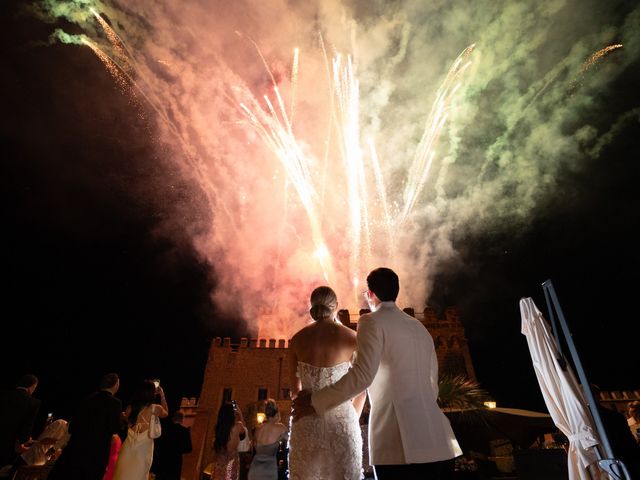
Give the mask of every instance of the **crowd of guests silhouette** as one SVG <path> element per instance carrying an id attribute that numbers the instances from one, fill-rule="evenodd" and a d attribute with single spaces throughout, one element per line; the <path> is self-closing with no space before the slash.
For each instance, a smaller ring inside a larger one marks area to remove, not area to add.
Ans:
<path id="1" fill-rule="evenodd" d="M 141 382 L 123 411 L 122 402 L 115 396 L 121 386 L 118 374 L 110 373 L 100 379 L 98 390 L 80 401 L 68 422 L 63 419 L 53 419 L 51 413 L 36 440 L 32 439 L 41 402 L 32 396 L 38 385 L 38 379 L 32 375 L 24 375 L 18 382 L 15 389 L 0 393 L 0 478 L 19 479 L 22 469 L 33 466 L 43 466 L 37 477 L 53 480 L 145 480 L 152 478 L 159 480 L 179 480 L 182 466 L 182 455 L 191 451 L 190 429 L 180 424 L 183 419 L 180 410 L 176 411 L 172 419 L 167 419 L 169 411 L 162 386 L 149 380 Z"/>

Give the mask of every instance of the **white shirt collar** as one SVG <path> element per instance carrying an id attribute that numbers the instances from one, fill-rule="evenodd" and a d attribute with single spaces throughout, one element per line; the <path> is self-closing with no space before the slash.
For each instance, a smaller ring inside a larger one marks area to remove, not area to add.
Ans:
<path id="1" fill-rule="evenodd" d="M 395 301 L 383 301 L 378 304 L 374 311 L 377 311 L 383 308 L 387 309 L 390 308 L 397 308 L 396 305 Z"/>

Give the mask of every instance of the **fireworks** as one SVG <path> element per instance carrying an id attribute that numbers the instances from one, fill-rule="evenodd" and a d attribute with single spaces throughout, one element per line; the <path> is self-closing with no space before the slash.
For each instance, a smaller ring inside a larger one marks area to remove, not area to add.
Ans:
<path id="1" fill-rule="evenodd" d="M 157 159 L 170 162 L 186 184 L 181 216 L 168 214 L 163 220 L 173 228 L 186 228 L 194 249 L 215 271 L 218 287 L 211 293 L 216 306 L 251 321 L 261 315 L 289 320 L 291 328 L 270 329 L 274 332 L 291 332 L 303 317 L 306 293 L 320 282 L 330 283 L 343 305 L 351 309 L 365 306 L 356 293 L 367 271 L 382 264 L 393 267 L 404 280 L 400 303 L 420 307 L 440 270 L 456 254 L 453 236 L 462 232 L 476 233 L 491 225 L 518 225 L 546 194 L 555 194 L 555 175 L 563 168 L 579 168 L 584 150 L 603 143 L 592 137 L 604 128 L 582 128 L 579 118 L 594 118 L 594 92 L 626 69 L 596 68 L 628 41 L 630 29 L 609 29 L 597 38 L 620 38 L 620 42 L 589 55 L 582 49 L 594 40 L 575 31 L 564 48 L 547 48 L 548 26 L 557 13 L 547 2 L 525 6 L 521 3 L 492 15 L 470 15 L 468 2 L 450 2 L 442 9 L 423 2 L 414 16 L 390 15 L 396 8 L 384 8 L 364 19 L 358 12 L 293 8 L 285 2 L 223 2 L 182 4 L 167 0 L 153 4 L 71 0 L 63 2 L 40 0 L 40 13 L 52 19 L 65 19 L 85 35 L 70 35 L 58 30 L 50 39 L 88 46 L 102 62 L 140 114 L 155 113 L 146 117 L 149 134 L 158 140 Z M 475 32 L 483 55 L 469 45 L 446 70 L 452 44 L 463 46 L 469 32 Z M 622 67 L 635 59 L 635 43 L 618 60 Z"/>
<path id="2" fill-rule="evenodd" d="M 348 268 L 346 273 L 353 301 L 358 302 L 358 281 L 372 265 L 375 250 L 377 261 L 388 262 L 395 253 L 396 231 L 404 226 L 419 203 L 433 163 L 438 138 L 446 123 L 448 110 L 460 86 L 464 72 L 469 66 L 473 45 L 464 50 L 453 64 L 439 90 L 407 176 L 403 203 L 390 208 L 384 174 L 384 159 L 378 158 L 374 138 L 369 138 L 364 149 L 360 121 L 360 91 L 356 64 L 351 56 L 336 55 L 328 61 L 330 104 L 329 130 L 325 142 L 327 146 L 323 169 L 316 168 L 319 161 L 301 147 L 301 139 L 297 138 L 293 126 L 297 100 L 300 50 L 295 48 L 291 64 L 290 93 L 288 109 L 272 71 L 255 41 L 237 32 L 240 37 L 252 43 L 271 81 L 271 90 L 258 100 L 248 88 L 241 85 L 231 86 L 234 101 L 249 126 L 259 135 L 264 145 L 280 163 L 286 175 L 285 188 L 292 186 L 298 201 L 305 211 L 314 252 L 313 256 L 326 282 L 332 284 L 337 281 L 335 265 L 336 241 L 328 238 L 324 216 L 328 164 L 332 165 L 331 171 L 335 171 L 336 160 L 332 158 L 330 146 L 333 142 L 347 190 L 340 203 L 346 206 L 348 228 L 339 242 L 348 246 L 339 250 L 348 254 Z M 122 90 L 133 94 L 132 87 L 136 88 L 183 143 L 183 139 L 158 100 L 158 96 L 144 79 L 138 72 L 134 58 L 123 40 L 97 11 L 90 9 L 111 45 L 111 55 L 86 38 L 81 42 L 90 47 L 103 63 Z M 383 213 L 381 218 L 371 219 L 370 206 Z"/>
<path id="3" fill-rule="evenodd" d="M 124 70 L 115 63 L 115 61 L 104 52 L 95 44 L 87 39 L 83 39 L 82 43 L 90 48 L 96 55 L 104 65 L 122 91 L 127 91 L 130 85 L 124 73 Z"/>
<path id="4" fill-rule="evenodd" d="M 435 154 L 435 148 L 439 136 L 446 122 L 448 110 L 461 84 L 463 74 L 471 64 L 469 59 L 473 51 L 475 44 L 466 48 L 454 62 L 439 90 L 428 119 L 409 172 L 405 194 L 405 203 L 401 213 L 400 227 L 406 222 L 419 199 L 427 180 Z"/>
<path id="5" fill-rule="evenodd" d="M 592 67 L 601 59 L 605 56 L 614 51 L 623 47 L 623 44 L 614 44 L 603 48 L 594 53 L 582 64 L 581 71 L 583 73 L 590 69 Z"/>
<path id="6" fill-rule="evenodd" d="M 471 45 L 463 51 L 453 64 L 438 93 L 408 175 L 404 206 L 393 216 L 388 204 L 385 181 L 373 138 L 368 140 L 369 156 L 361 147 L 359 84 L 352 56 L 336 55 L 331 61 L 330 93 L 331 113 L 342 167 L 341 171 L 348 187 L 344 200 L 348 213 L 349 274 L 351 279 L 353 300 L 357 302 L 358 280 L 372 264 L 373 242 L 377 243 L 376 250 L 382 251 L 386 262 L 393 256 L 396 238 L 393 233 L 409 220 L 425 186 L 434 157 L 437 140 L 446 122 L 447 112 L 460 86 L 463 74 L 470 64 L 469 58 L 475 46 Z M 265 95 L 260 103 L 247 90 L 236 90 L 239 104 L 250 125 L 258 132 L 264 143 L 278 159 L 288 175 L 308 216 L 315 248 L 315 257 L 321 265 L 325 279 L 330 283 L 334 280 L 332 255 L 328 249 L 319 214 L 322 210 L 322 202 L 318 192 L 326 190 L 326 176 L 313 174 L 312 166 L 317 161 L 303 153 L 293 132 L 291 119 L 287 115 L 278 87 L 270 71 L 275 102 Z M 379 207 L 384 214 L 383 221 L 370 222 L 369 204 Z M 297 48 L 292 63 L 292 84 L 295 92 L 299 58 Z M 253 42 L 262 60 L 266 63 L 257 45 Z M 324 143 L 329 144 L 331 140 L 330 133 Z M 366 175 L 367 170 L 373 173 L 372 179 Z M 296 110 L 292 99 L 291 112 Z M 373 194 L 368 186 L 374 183 Z"/>

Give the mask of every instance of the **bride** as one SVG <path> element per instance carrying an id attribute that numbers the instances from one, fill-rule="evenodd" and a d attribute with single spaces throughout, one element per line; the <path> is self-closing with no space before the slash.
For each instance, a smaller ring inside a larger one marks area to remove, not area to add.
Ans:
<path id="1" fill-rule="evenodd" d="M 323 415 L 307 416 L 292 424 L 289 447 L 289 461 L 290 479 L 328 480 L 337 479 L 358 480 L 362 478 L 362 437 L 358 420 L 365 402 L 366 391 Z M 329 286 L 320 286 L 313 291 L 310 298 L 310 315 L 315 322 L 303 328 L 294 335 L 289 344 L 289 356 L 293 398 L 302 388 L 312 392 L 337 382 L 349 369 L 356 346 L 356 333 L 336 320 L 338 300 L 335 293 Z"/>

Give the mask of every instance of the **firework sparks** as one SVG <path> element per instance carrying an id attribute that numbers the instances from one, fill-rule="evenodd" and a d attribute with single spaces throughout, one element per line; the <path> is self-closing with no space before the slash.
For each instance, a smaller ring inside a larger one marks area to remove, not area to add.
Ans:
<path id="1" fill-rule="evenodd" d="M 195 167 L 194 172 L 199 181 L 206 185 L 210 183 L 204 174 L 205 169 L 202 161 L 192 154 L 192 150 L 177 127 L 171 119 L 171 116 L 164 107 L 163 103 L 152 86 L 146 81 L 144 76 L 138 68 L 136 61 L 126 43 L 109 25 L 96 10 L 91 7 L 90 11 L 97 20 L 105 33 L 114 52 L 112 57 L 94 43 L 83 37 L 80 38 L 82 44 L 89 46 L 96 55 L 100 59 L 121 89 L 139 107 L 136 97 L 137 91 L 148 104 L 164 122 L 171 132 L 180 143 L 186 158 Z M 225 214 L 230 226 L 235 227 L 235 217 L 224 203 L 218 205 Z M 208 201 L 213 203 L 212 189 L 203 189 Z M 159 63 L 168 63 L 159 59 Z M 144 119 L 143 113 L 138 114 Z M 56 35 L 64 39 L 61 34 Z M 138 107 L 139 112 L 143 111 Z M 144 83 L 144 88 L 140 83 Z"/>
<path id="2" fill-rule="evenodd" d="M 345 203 L 348 209 L 349 229 L 348 239 L 349 251 L 349 270 L 352 278 L 358 279 L 371 262 L 374 237 L 378 243 L 386 243 L 387 259 L 393 255 L 394 245 L 393 231 L 410 217 L 419 199 L 435 156 L 435 144 L 446 122 L 448 109 L 460 86 L 462 75 L 470 64 L 469 57 L 473 49 L 473 45 L 463 51 L 451 67 L 439 91 L 415 155 L 410 177 L 407 197 L 401 217 L 394 222 L 389 209 L 381 165 L 372 138 L 368 142 L 370 154 L 368 160 L 361 148 L 359 85 L 352 56 L 336 55 L 331 61 L 330 75 L 332 124 L 335 128 L 337 143 L 347 187 Z M 331 253 L 325 242 L 320 213 L 323 203 L 318 192 L 325 190 L 326 175 L 314 175 L 312 166 L 316 160 L 304 154 L 292 130 L 291 117 L 287 115 L 279 89 L 273 79 L 273 73 L 269 71 L 277 106 L 265 94 L 263 106 L 245 89 L 235 89 L 240 96 L 238 102 L 245 116 L 283 166 L 307 214 L 315 247 L 315 258 L 321 263 L 325 279 L 330 279 L 333 270 Z M 370 203 L 379 206 L 384 213 L 384 221 L 371 223 L 368 208 Z M 369 199 L 368 179 L 365 173 L 367 159 L 373 172 L 375 198 Z M 298 66 L 298 49 L 295 50 L 293 62 L 292 89 L 295 89 Z M 256 43 L 252 41 L 267 69 L 267 64 Z M 355 284 L 353 290 L 354 301 L 358 302 Z M 330 143 L 331 137 L 329 132 L 326 144 Z M 296 103 L 292 100 L 292 113 Z"/>
<path id="3" fill-rule="evenodd" d="M 296 98 L 298 82 L 299 60 L 299 49 L 295 47 L 292 67 L 291 82 L 292 87 L 291 90 L 291 105 L 290 109 L 291 111 L 290 115 L 291 123 L 293 124 L 295 109 Z"/>
<path id="4" fill-rule="evenodd" d="M 300 243 L 310 242 L 309 257 L 328 284 L 339 283 L 334 265 L 335 257 L 345 258 L 342 268 L 353 304 L 359 304 L 358 280 L 371 265 L 374 257 L 381 261 L 391 260 L 395 254 L 396 232 L 411 216 L 420 199 L 430 169 L 434 162 L 436 142 L 446 122 L 448 110 L 460 86 L 463 74 L 468 67 L 473 45 L 463 51 L 451 67 L 439 90 L 414 157 L 406 183 L 405 199 L 397 213 L 391 212 L 388 202 L 384 163 L 378 156 L 373 138 L 365 140 L 366 149 L 362 148 L 360 89 L 356 64 L 351 55 L 336 55 L 328 60 L 321 37 L 328 77 L 327 88 L 329 95 L 324 161 L 319 169 L 319 162 L 294 132 L 293 119 L 298 115 L 297 102 L 300 67 L 300 49 L 294 48 L 287 105 L 274 74 L 256 42 L 240 32 L 235 33 L 252 43 L 272 85 L 268 93 L 257 97 L 241 81 L 229 87 L 231 98 L 244 117 L 246 125 L 250 126 L 281 166 L 284 174 L 284 224 L 290 214 L 294 216 L 298 204 L 303 208 L 308 227 L 308 238 L 300 238 Z M 135 89 L 156 112 L 180 142 L 198 177 L 208 186 L 202 158 L 190 154 L 191 149 L 172 119 L 172 114 L 159 95 L 154 82 L 147 79 L 145 66 L 136 62 L 124 40 L 96 10 L 90 11 L 105 33 L 109 46 L 102 48 L 92 41 L 83 41 L 98 57 L 123 91 L 133 96 Z M 346 214 L 346 225 L 338 234 L 330 230 L 331 220 L 327 222 L 324 217 L 334 212 L 326 207 L 325 191 L 331 191 L 334 197 L 339 190 L 331 183 L 329 173 L 338 175 L 346 187 L 336 201 Z M 210 201 L 225 212 L 233 225 L 233 216 L 225 203 Z M 380 219 L 370 217 L 370 207 L 383 213 Z M 293 192 L 296 200 L 289 201 L 289 192 Z M 206 188 L 207 197 L 216 189 Z"/>
<path id="5" fill-rule="evenodd" d="M 350 227 L 350 240 L 351 246 L 350 269 L 354 277 L 359 277 L 360 264 L 362 257 L 361 245 L 363 232 L 368 238 L 368 223 L 362 223 L 368 221 L 364 211 L 366 203 L 366 188 L 364 182 L 363 158 L 360 146 L 359 101 L 359 84 L 354 74 L 354 68 L 351 57 L 347 57 L 346 65 L 342 65 L 342 59 L 340 54 L 333 59 L 333 88 L 335 99 L 334 116 L 347 186 Z"/>
<path id="6" fill-rule="evenodd" d="M 469 58 L 476 44 L 472 44 L 463 51 L 454 62 L 439 90 L 427 121 L 426 126 L 416 151 L 412 165 L 409 172 L 406 190 L 404 207 L 400 217 L 400 225 L 404 224 L 415 207 L 425 186 L 435 155 L 435 148 L 440 134 L 446 122 L 448 109 L 461 85 L 462 76 L 471 63 Z"/>
<path id="7" fill-rule="evenodd" d="M 248 104 L 241 101 L 240 106 L 246 117 L 259 134 L 267 146 L 277 157 L 287 174 L 288 179 L 294 187 L 309 219 L 312 237 L 317 252 L 322 252 L 316 257 L 321 266 L 324 277 L 329 283 L 333 276 L 333 270 L 331 258 L 325 244 L 318 216 L 316 212 L 316 200 L 317 194 L 314 188 L 308 159 L 304 155 L 293 134 L 290 122 L 286 114 L 280 93 L 276 85 L 274 85 L 274 92 L 278 101 L 280 116 L 276 111 L 269 97 L 265 95 L 264 101 L 267 108 L 266 112 L 251 95 L 246 91 L 235 89 L 236 93 L 244 95 Z"/>
<path id="8" fill-rule="evenodd" d="M 91 12 L 97 20 L 105 33 L 112 46 L 115 55 L 121 68 L 130 74 L 134 71 L 128 64 L 128 60 L 132 57 L 126 52 L 124 43 L 117 34 L 95 9 L 90 8 Z"/>
<path id="9" fill-rule="evenodd" d="M 82 43 L 90 48 L 101 61 L 109 73 L 113 78 L 122 91 L 126 93 L 129 89 L 130 86 L 126 76 L 122 73 L 122 69 L 117 65 L 115 61 L 104 52 L 95 44 L 87 39 L 83 39 Z"/>
<path id="10" fill-rule="evenodd" d="M 614 44 L 603 48 L 594 53 L 582 64 L 581 68 L 581 72 L 583 73 L 590 69 L 600 60 L 605 56 L 609 54 L 613 51 L 623 48 L 623 44 Z"/>
<path id="11" fill-rule="evenodd" d="M 566 48 L 545 48 L 549 22 L 556 13 L 544 3 L 501 10 L 498 15 L 473 18 L 464 2 L 446 7 L 462 28 L 446 28 L 448 38 L 427 38 L 439 24 L 442 10 L 423 2 L 424 15 L 404 16 L 371 15 L 364 29 L 359 13 L 346 12 L 339 19 L 331 8 L 318 17 L 311 9 L 293 9 L 284 2 L 237 2 L 211 16 L 211 6 L 197 1 L 183 9 L 174 2 L 107 2 L 88 0 L 39 0 L 38 13 L 69 22 L 83 31 L 91 43 L 56 30 L 50 39 L 89 47 L 128 96 L 138 95 L 140 111 L 150 113 L 148 131 L 157 141 L 157 158 L 170 162 L 193 189 L 183 202 L 195 218 L 168 218 L 166 222 L 190 222 L 188 235 L 195 249 L 220 278 L 210 297 L 223 311 L 238 312 L 254 327 L 263 313 L 294 321 L 274 332 L 301 325 L 307 287 L 324 279 L 336 290 L 344 307 L 361 308 L 357 285 L 374 265 L 390 264 L 405 280 L 401 301 L 420 306 L 442 264 L 433 260 L 456 254 L 450 232 L 469 221 L 469 229 L 484 228 L 483 218 L 521 219 L 535 208 L 537 199 L 552 189 L 555 172 L 580 160 L 583 151 L 600 128 L 571 131 L 590 102 L 583 102 L 580 81 L 589 77 L 588 94 L 625 70 L 609 68 L 599 76 L 597 68 L 623 48 L 617 43 L 593 53 L 582 50 L 596 38 L 617 38 L 633 51 L 619 58 L 625 66 L 637 54 L 629 27 L 609 28 L 600 36 L 568 35 Z M 469 31 L 476 31 L 487 61 L 476 62 L 476 52 L 470 45 L 441 76 L 438 67 L 451 46 L 466 40 Z M 414 107 L 431 94 L 432 78 L 443 76 L 422 116 Z M 318 52 L 311 43 L 321 30 L 334 44 L 320 40 Z M 544 183 L 531 188 L 531 177 L 543 173 Z M 508 202 L 516 191 L 518 202 Z"/>

